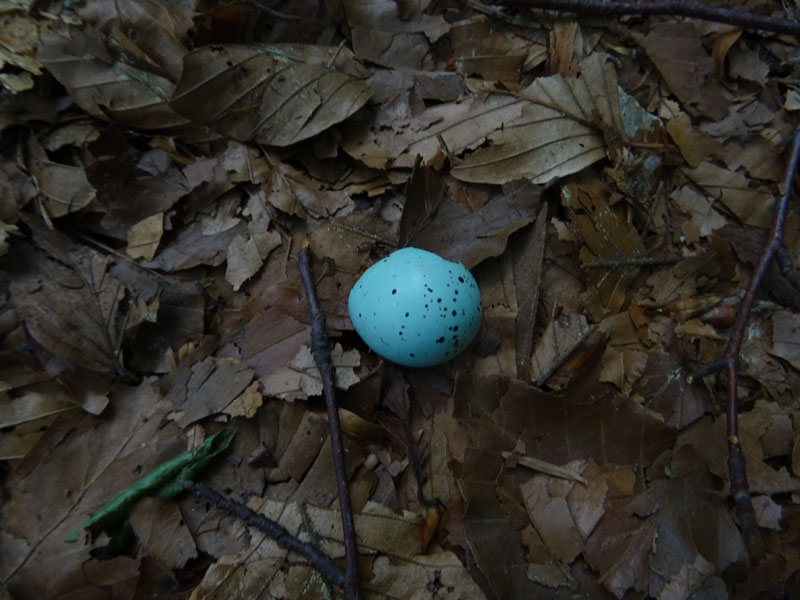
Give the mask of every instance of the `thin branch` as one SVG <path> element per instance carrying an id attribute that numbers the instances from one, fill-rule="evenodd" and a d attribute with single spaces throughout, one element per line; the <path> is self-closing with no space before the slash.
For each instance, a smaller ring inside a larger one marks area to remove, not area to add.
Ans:
<path id="1" fill-rule="evenodd" d="M 687 377 L 687 383 L 692 384 L 707 376 L 723 370 L 727 365 L 726 359 L 722 358 L 710 363 L 705 364 L 696 370 Z"/>
<path id="2" fill-rule="evenodd" d="M 605 16 L 639 15 L 639 16 L 662 15 L 680 16 L 733 25 L 746 30 L 759 30 L 792 35 L 800 35 L 800 19 L 780 18 L 722 7 L 710 6 L 705 4 L 683 0 L 652 0 L 630 1 L 586 0 L 503 0 L 501 4 L 516 6 L 522 5 L 539 9 L 573 13 L 580 15 Z"/>
<path id="3" fill-rule="evenodd" d="M 593 269 L 628 269 L 637 268 L 645 266 L 658 266 L 671 265 L 681 261 L 685 257 L 670 257 L 666 256 L 662 257 L 656 256 L 654 257 L 643 256 L 639 257 L 629 257 L 616 260 L 602 260 L 584 264 L 581 267 L 586 270 Z"/>
<path id="4" fill-rule="evenodd" d="M 333 584 L 344 587 L 345 579 L 345 574 L 341 567 L 326 554 L 310 543 L 301 541 L 277 522 L 261 514 L 254 511 L 242 503 L 224 497 L 212 489 L 203 484 L 184 479 L 179 482 L 183 487 L 216 506 L 220 509 L 240 519 L 249 525 L 265 533 L 277 542 L 283 548 L 300 555 L 327 580 Z"/>
<path id="5" fill-rule="evenodd" d="M 323 386 L 323 393 L 327 410 L 342 524 L 346 564 L 346 575 L 344 585 L 344 595 L 347 600 L 355 600 L 359 598 L 358 564 L 358 553 L 352 508 L 350 498 L 343 440 L 334 388 L 334 373 L 328 341 L 325 316 L 319 305 L 311 271 L 309 252 L 307 247 L 302 247 L 299 253 L 298 264 L 309 307 L 312 329 L 312 353 L 322 378 Z"/>
<path id="6" fill-rule="evenodd" d="M 738 359 L 745 334 L 746 326 L 755 298 L 756 293 L 776 252 L 782 247 L 782 241 L 789 201 L 791 197 L 794 177 L 800 163 L 800 127 L 795 132 L 793 144 L 784 182 L 784 193 L 779 202 L 765 249 L 751 279 L 741 303 L 725 355 L 727 366 L 727 429 L 729 456 L 730 488 L 745 541 L 752 556 L 760 557 L 766 549 L 759 533 L 750 496 L 745 469 L 745 462 L 738 433 Z"/>
<path id="7" fill-rule="evenodd" d="M 690 381 L 724 368 L 727 370 L 727 436 L 729 456 L 728 463 L 730 482 L 730 492 L 735 504 L 735 510 L 750 557 L 756 562 L 765 553 L 765 546 L 760 534 L 754 513 L 746 474 L 745 463 L 738 431 L 738 406 L 739 358 L 748 320 L 751 313 L 757 291 L 763 280 L 771 261 L 783 246 L 782 241 L 789 201 L 791 197 L 794 178 L 800 163 L 800 127 L 795 132 L 784 182 L 784 193 L 779 202 L 763 253 L 751 277 L 749 284 L 740 304 L 739 310 L 723 358 L 692 374 Z"/>

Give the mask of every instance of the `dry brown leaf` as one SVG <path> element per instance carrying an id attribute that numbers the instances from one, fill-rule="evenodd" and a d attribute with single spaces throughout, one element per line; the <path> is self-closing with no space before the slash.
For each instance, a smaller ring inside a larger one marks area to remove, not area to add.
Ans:
<path id="1" fill-rule="evenodd" d="M 490 145 L 486 148 L 479 148 L 451 170 L 453 176 L 464 181 L 501 184 L 515 179 L 526 178 L 535 183 L 543 183 L 574 173 L 608 155 L 607 141 L 625 139 L 626 135 L 622 122 L 616 78 L 613 68 L 604 63 L 604 55 L 594 54 L 582 62 L 582 78 L 564 78 L 559 75 L 537 79 L 520 94 L 528 101 L 522 105 L 521 114 L 509 122 L 498 123 L 498 128 L 484 134 Z M 444 135 L 451 152 L 460 153 L 460 148 L 453 148 Z M 479 127 L 472 132 L 475 136 L 481 131 Z"/>
<path id="2" fill-rule="evenodd" d="M 157 213 L 143 219 L 131 227 L 128 232 L 127 241 L 127 251 L 128 255 L 135 259 L 142 258 L 146 260 L 151 260 L 155 254 L 163 234 L 163 229 L 164 213 Z"/>
<path id="3" fill-rule="evenodd" d="M 634 34 L 634 38 L 645 50 L 669 88 L 681 101 L 687 109 L 692 109 L 717 121 L 723 119 L 728 113 L 728 103 L 720 85 L 714 78 L 715 66 L 714 61 L 702 46 L 698 35 L 692 26 L 685 23 L 658 23 L 652 27 L 647 35 Z M 680 52 L 676 52 L 676 48 L 680 48 Z"/>
<path id="4" fill-rule="evenodd" d="M 167 105 L 175 85 L 150 65 L 135 64 L 124 52 L 115 57 L 107 47 L 108 38 L 89 25 L 82 27 L 53 27 L 43 31 L 38 57 L 44 67 L 66 87 L 77 104 L 92 116 L 105 120 L 109 119 L 147 129 L 155 129 L 185 125 L 188 121 Z"/>
<path id="5" fill-rule="evenodd" d="M 240 141 L 256 141 L 267 145 L 286 146 L 311 137 L 349 117 L 369 100 L 372 91 L 363 80 L 368 73 L 346 48 L 286 44 L 256 46 L 234 45 L 213 45 L 200 48 L 186 55 L 181 78 L 169 102 L 172 108 L 195 122 Z"/>
<path id="6" fill-rule="evenodd" d="M 543 333 L 537 340 L 535 348 L 530 364 L 531 379 L 539 388 L 553 374 L 593 330 L 587 323 L 585 316 L 581 315 L 569 315 L 563 314 L 548 323 Z"/>
<path id="7" fill-rule="evenodd" d="M 432 65 L 432 52 L 430 45 L 449 31 L 450 26 L 442 15 L 423 14 L 419 7 L 414 7 L 410 4 L 397 3 L 391 0 L 343 0 L 342 5 L 346 20 L 352 31 L 353 48 L 356 55 L 375 63 L 394 67 L 412 69 L 430 69 Z"/>
<path id="8" fill-rule="evenodd" d="M 721 154 L 722 149 L 717 141 L 698 129 L 692 126 L 689 116 L 682 112 L 667 121 L 665 128 L 667 132 L 678 147 L 684 159 L 692 168 L 696 167 L 703 161 L 711 157 L 717 157 Z"/>
<path id="9" fill-rule="evenodd" d="M 644 399 L 645 406 L 662 415 L 666 423 L 679 430 L 684 428 L 708 412 L 711 406 L 706 389 L 701 386 L 690 384 L 687 380 L 690 370 L 671 355 L 651 351 L 646 358 L 646 364 L 639 380 L 632 391 Z"/>
<path id="10" fill-rule="evenodd" d="M 134 388 L 116 385 L 110 394 L 116 418 L 99 421 L 93 416 L 87 416 L 76 425 L 68 420 L 58 421 L 47 431 L 13 476 L 13 493 L 4 507 L 5 525 L 0 546 L 0 561 L 4 567 L 4 579 L 11 593 L 22 597 L 33 594 L 43 599 L 69 593 L 90 596 L 100 592 L 107 577 L 114 573 L 114 566 L 89 557 L 89 547 L 83 544 L 64 544 L 64 538 L 83 523 L 112 497 L 151 469 L 183 450 L 179 429 L 172 425 L 163 426 L 164 409 L 157 406 L 159 398 L 149 380 Z M 139 577 L 138 560 L 122 579 L 128 586 Z M 42 494 L 52 487 L 62 490 L 60 494 Z"/>
<path id="11" fill-rule="evenodd" d="M 671 585 L 682 586 L 688 582 L 680 580 L 684 565 L 694 563 L 699 556 L 712 565 L 712 572 L 704 580 L 705 585 L 719 593 L 726 588 L 720 576 L 727 568 L 738 568 L 747 563 L 747 553 L 740 533 L 722 499 L 706 491 L 714 488 L 714 478 L 696 454 L 687 446 L 674 453 L 669 467 L 670 477 L 654 481 L 651 492 L 660 509 L 653 519 L 657 521 L 657 541 L 649 567 L 658 571 L 662 576 L 657 578 L 650 578 L 648 591 L 651 596 L 657 597 Z"/>
<path id="12" fill-rule="evenodd" d="M 183 520 L 178 506 L 174 501 L 155 498 L 144 498 L 136 504 L 131 512 L 130 518 L 131 524 L 138 540 L 151 556 L 157 560 L 160 564 L 172 569 L 182 568 L 188 560 L 197 557 L 197 550 L 189 530 Z"/>
<path id="13" fill-rule="evenodd" d="M 742 419 L 740 426 L 740 437 L 745 458 L 748 481 L 751 493 L 772 494 L 800 490 L 800 479 L 793 477 L 785 467 L 774 468 L 765 462 L 762 445 L 759 439 L 767 426 L 763 419 Z M 715 420 L 706 416 L 697 421 L 678 436 L 677 446 L 691 445 L 708 464 L 711 471 L 725 483 L 723 492 L 729 488 L 729 476 L 727 464 L 727 447 L 725 438 L 718 437 L 725 432 L 724 418 Z"/>
<path id="14" fill-rule="evenodd" d="M 29 161 L 28 165 L 31 175 L 35 178 L 43 197 L 43 202 L 47 215 L 53 218 L 59 218 L 87 207 L 95 198 L 95 190 L 89 182 L 82 167 L 51 162 L 42 146 L 32 137 L 28 144 Z"/>
<path id="15" fill-rule="evenodd" d="M 725 226 L 727 222 L 719 212 L 713 208 L 713 200 L 707 198 L 698 192 L 693 187 L 686 185 L 674 190 L 670 198 L 681 211 L 689 216 L 689 220 L 681 224 L 680 229 L 687 244 L 694 244 L 704 237 L 708 237 L 712 232 Z"/>
<path id="16" fill-rule="evenodd" d="M 517 377 L 527 382 L 537 379 L 531 375 L 533 342 L 544 258 L 546 238 L 547 204 L 542 203 L 534 223 L 514 236 L 511 242 L 511 248 L 517 304 L 517 313 L 515 319 L 515 329 Z"/>
<path id="17" fill-rule="evenodd" d="M 599 381 L 614 383 L 623 393 L 628 394 L 633 386 L 638 380 L 644 371 L 648 358 L 648 354 L 642 350 L 619 348 L 609 345 L 603 355 L 602 360 L 602 369 Z"/>
<path id="18" fill-rule="evenodd" d="M 489 19 L 482 15 L 454 23 L 450 35 L 451 43 L 453 47 L 453 61 L 458 72 L 467 77 L 478 75 L 488 81 L 501 81 L 508 85 L 518 83 L 523 68 L 529 55 L 536 50 L 544 50 L 541 46 L 537 47 L 516 36 L 509 29 L 497 30 L 493 29 Z"/>
<path id="19" fill-rule="evenodd" d="M 719 167 L 704 161 L 696 169 L 683 169 L 686 176 L 698 185 L 705 189 L 708 194 L 738 218 L 741 223 L 754 227 L 768 228 L 771 223 L 775 208 L 775 199 L 771 193 L 761 188 L 754 188 L 750 186 L 747 178 L 741 173 Z"/>
<path id="20" fill-rule="evenodd" d="M 304 344 L 289 364 L 289 369 L 296 372 L 298 387 L 295 393 L 300 393 L 298 397 L 318 396 L 322 395 L 322 379 L 313 356 L 311 356 L 311 349 Z M 353 370 L 361 365 L 361 356 L 356 349 L 344 351 L 341 344 L 336 344 L 331 351 L 331 361 L 335 369 L 336 387 L 340 389 L 345 390 L 358 383 L 359 379 Z M 285 391 L 280 397 L 286 398 Z"/>
<path id="21" fill-rule="evenodd" d="M 779 310 L 772 314 L 772 346 L 768 352 L 783 359 L 790 363 L 796 369 L 800 369 L 800 315 L 784 310 Z"/>
<path id="22" fill-rule="evenodd" d="M 405 233 L 408 245 L 433 252 L 448 260 L 461 262 L 470 269 L 485 259 L 503 254 L 510 235 L 533 221 L 541 205 L 540 199 L 541 188 L 520 180 L 504 186 L 502 193 L 492 197 L 482 206 L 476 209 L 463 202 L 463 195 L 469 194 L 463 184 L 456 183 L 441 202 L 430 202 L 420 205 L 417 198 L 407 204 L 401 222 L 401 234 Z"/>
<path id="23" fill-rule="evenodd" d="M 11 283 L 12 296 L 18 314 L 25 322 L 30 333 L 41 345 L 60 358 L 82 368 L 100 372 L 124 373 L 120 350 L 123 336 L 128 329 L 139 324 L 143 315 L 135 309 L 136 294 L 110 274 L 111 259 L 86 247 L 75 245 L 62 234 L 50 231 L 34 219 L 27 219 L 27 225 L 34 230 L 34 239 L 50 256 L 30 248 L 19 250 L 20 266 L 27 269 Z"/>
<path id="24" fill-rule="evenodd" d="M 253 233 L 252 230 L 246 238 L 240 235 L 233 238 L 227 250 L 226 259 L 226 279 L 232 286 L 234 291 L 238 291 L 244 282 L 257 273 L 269 253 L 281 244 L 281 236 L 276 232 Z"/>
<path id="25" fill-rule="evenodd" d="M 392 129 L 374 128 L 370 121 L 354 124 L 346 130 L 342 142 L 342 149 L 356 159 L 373 168 L 399 167 L 412 168 L 417 155 L 422 156 L 425 165 L 446 148 L 455 155 L 478 147 L 485 142 L 486 136 L 518 118 L 527 103 L 524 99 L 503 93 L 492 93 L 480 98 L 473 95 L 451 102 L 432 106 Z M 508 180 L 519 178 L 520 174 L 508 178 Z M 382 121 L 380 114 L 375 118 L 378 122 Z"/>
<path id="26" fill-rule="evenodd" d="M 0 30 L 4 31 L 0 42 L 0 70 L 0 81 L 11 93 L 17 93 L 31 89 L 34 85 L 34 81 L 31 75 L 41 75 L 41 65 L 36 56 L 36 47 L 39 40 L 39 22 L 23 10 L 16 14 L 10 10 L 6 10 L 0 19 Z M 7 70 L 6 66 L 12 67 Z"/>
<path id="27" fill-rule="evenodd" d="M 364 511 L 355 514 L 355 525 L 360 547 L 365 554 L 376 553 L 369 574 L 365 574 L 362 583 L 367 598 L 391 598 L 417 600 L 430 593 L 430 586 L 434 586 L 446 598 L 462 598 L 466 600 L 483 600 L 484 596 L 453 553 L 422 555 L 420 549 L 422 520 L 418 516 L 394 514 L 375 504 L 369 504 Z M 206 573 L 195 593 L 198 597 L 244 599 L 253 597 L 257 590 L 274 596 L 303 597 L 302 593 L 314 590 L 312 597 L 322 597 L 318 576 L 308 566 L 287 561 L 287 552 L 262 533 L 237 526 L 232 533 L 245 538 L 248 542 L 238 554 L 221 557 Z M 260 498 L 250 498 L 250 507 L 277 521 L 291 532 L 304 538 L 311 538 L 336 559 L 344 554 L 341 539 L 341 518 L 338 511 L 293 503 L 278 502 Z"/>
<path id="28" fill-rule="evenodd" d="M 572 209 L 570 222 L 586 243 L 581 249 L 580 257 L 586 272 L 586 290 L 583 301 L 593 320 L 600 321 L 605 315 L 618 313 L 625 301 L 628 287 L 640 270 L 635 263 L 628 260 L 644 257 L 644 246 L 637 232 L 609 205 L 610 191 L 597 180 L 590 180 L 581 184 L 570 184 L 562 188 L 561 194 L 564 205 Z"/>
<path id="29" fill-rule="evenodd" d="M 181 427 L 185 427 L 194 422 L 211 415 L 225 411 L 238 397 L 252 381 L 255 372 L 239 359 L 213 357 L 209 356 L 192 365 L 188 379 L 169 388 L 165 398 L 170 401 L 175 412 L 172 416 Z"/>
<path id="30" fill-rule="evenodd" d="M 232 417 L 242 416 L 246 418 L 251 418 L 255 416 L 259 408 L 263 402 L 263 397 L 259 391 L 259 382 L 253 382 L 236 398 L 225 407 L 222 412 Z"/>
<path id="31" fill-rule="evenodd" d="M 189 40 L 189 31 L 195 25 L 191 18 L 191 12 L 175 9 L 156 0 L 117 0 L 112 7 L 102 2 L 89 2 L 80 7 L 80 15 L 83 20 L 101 31 L 113 31 L 115 44 L 133 60 L 142 62 L 174 83 L 179 78 L 182 67 L 182 58 L 188 51 L 184 43 Z"/>
<path id="32" fill-rule="evenodd" d="M 576 65 L 574 61 L 576 31 L 578 31 L 578 25 L 577 21 L 573 21 L 566 23 L 555 21 L 553 30 L 549 35 L 549 59 L 551 66 L 551 72 L 565 77 L 575 74 L 575 69 Z"/>

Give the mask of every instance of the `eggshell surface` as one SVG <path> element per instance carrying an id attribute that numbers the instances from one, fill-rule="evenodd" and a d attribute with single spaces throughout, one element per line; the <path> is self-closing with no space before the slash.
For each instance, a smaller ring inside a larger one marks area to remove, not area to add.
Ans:
<path id="1" fill-rule="evenodd" d="M 350 293 L 348 303 L 349 315 L 356 331 L 370 348 L 383 357 L 401 365 L 419 367 L 433 366 L 446 362 L 459 354 L 472 342 L 479 331 L 482 313 L 479 289 L 474 278 L 464 265 L 446 260 L 430 252 L 414 248 L 403 248 L 372 265 L 357 281 Z"/>

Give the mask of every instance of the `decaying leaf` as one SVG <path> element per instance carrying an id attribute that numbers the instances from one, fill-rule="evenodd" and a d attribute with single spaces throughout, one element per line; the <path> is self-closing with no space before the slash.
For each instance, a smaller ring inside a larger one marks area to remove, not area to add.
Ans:
<path id="1" fill-rule="evenodd" d="M 68 593 L 94 594 L 102 585 L 103 577 L 87 577 L 87 571 L 103 572 L 84 544 L 65 545 L 64 538 L 92 516 L 115 494 L 136 480 L 139 468 L 148 471 L 182 451 L 179 429 L 173 425 L 161 426 L 165 410 L 157 406 L 158 396 L 149 380 L 134 388 L 116 385 L 110 394 L 117 418 L 99 421 L 93 416 L 86 416 L 77 425 L 62 419 L 50 427 L 25 460 L 25 467 L 14 476 L 16 494 L 4 507 L 4 517 L 9 520 L 4 528 L 0 550 L 6 583 L 12 593 L 24 595 L 34 593 L 40 597 L 51 597 Z M 55 496 L 41 493 L 54 485 L 63 492 Z M 136 582 L 138 569 L 133 565 L 133 573 L 125 576 Z M 40 577 L 42 564 L 47 566 L 49 577 Z"/>
<path id="2" fill-rule="evenodd" d="M 500 194 L 491 198 L 481 207 L 472 210 L 459 196 L 464 189 L 459 185 L 454 185 L 451 193 L 439 201 L 421 206 L 418 199 L 412 199 L 404 210 L 401 230 L 408 245 L 428 250 L 450 260 L 456 260 L 471 268 L 488 257 L 500 255 L 505 248 L 510 235 L 534 220 L 539 209 L 541 188 L 520 180 L 506 186 Z"/>
<path id="3" fill-rule="evenodd" d="M 635 260 L 644 256 L 644 246 L 636 231 L 621 219 L 609 204 L 609 191 L 595 180 L 580 184 L 571 184 L 562 189 L 562 199 L 565 205 L 572 209 L 571 222 L 586 244 L 581 250 L 581 259 L 586 270 L 587 290 L 584 297 L 587 307 L 593 318 L 598 321 L 608 314 L 616 314 L 625 302 L 628 285 L 636 276 L 639 270 Z"/>
<path id="4" fill-rule="evenodd" d="M 518 117 L 485 134 L 490 147 L 478 149 L 452 170 L 453 176 L 464 181 L 502 184 L 514 179 L 526 178 L 535 183 L 543 183 L 576 172 L 605 157 L 610 151 L 606 145 L 626 138 L 621 118 L 616 78 L 612 69 L 604 65 L 602 55 L 596 54 L 585 60 L 582 66 L 582 78 L 564 78 L 559 75 L 537 79 L 521 93 L 526 100 Z"/>
<path id="5" fill-rule="evenodd" d="M 367 102 L 371 94 L 369 86 L 363 80 L 368 73 L 353 59 L 352 53 L 346 48 L 286 44 L 258 46 L 215 45 L 200 48 L 186 55 L 182 74 L 169 104 L 173 109 L 200 124 L 240 141 L 254 140 L 267 145 L 285 146 L 307 139 L 347 118 Z"/>
<path id="6" fill-rule="evenodd" d="M 85 208 L 95 199 L 95 190 L 87 180 L 84 169 L 80 166 L 60 164 L 50 161 L 42 147 L 35 139 L 31 139 L 28 145 L 29 156 L 28 167 L 31 173 L 36 179 L 39 188 L 44 198 L 45 209 L 51 218 L 58 218 Z"/>
<path id="7" fill-rule="evenodd" d="M 124 284 L 110 273 L 111 260 L 88 248 L 76 246 L 63 236 L 50 231 L 31 219 L 27 224 L 37 232 L 36 239 L 46 253 L 29 248 L 20 253 L 20 263 L 27 270 L 12 283 L 11 289 L 17 312 L 26 323 L 31 335 L 43 346 L 59 358 L 93 371 L 124 373 L 124 368 L 120 353 L 123 336 L 127 329 L 138 324 L 142 314 L 131 309 L 123 310 L 125 302 L 135 302 L 135 294 Z M 58 305 L 52 302 L 53 297 L 59 299 Z"/>
<path id="8" fill-rule="evenodd" d="M 70 92 L 76 103 L 92 116 L 103 119 L 111 119 L 127 124 L 152 129 L 185 125 L 188 121 L 173 110 L 167 103 L 174 90 L 174 84 L 162 75 L 153 66 L 137 63 L 124 53 L 115 55 L 107 48 L 119 40 L 110 39 L 90 26 L 86 25 L 82 27 L 53 27 L 42 32 L 38 58 L 42 65 L 58 79 Z"/>

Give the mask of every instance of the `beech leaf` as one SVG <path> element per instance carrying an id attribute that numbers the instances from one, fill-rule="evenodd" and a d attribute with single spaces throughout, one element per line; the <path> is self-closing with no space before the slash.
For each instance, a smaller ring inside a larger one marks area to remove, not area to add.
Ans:
<path id="1" fill-rule="evenodd" d="M 240 141 L 256 141 L 267 145 L 286 146 L 311 137 L 349 117 L 366 103 L 373 92 L 364 79 L 368 74 L 348 49 L 297 44 L 281 45 L 213 45 L 198 49 L 185 57 L 183 72 L 169 106 L 183 115 L 218 132 Z"/>

